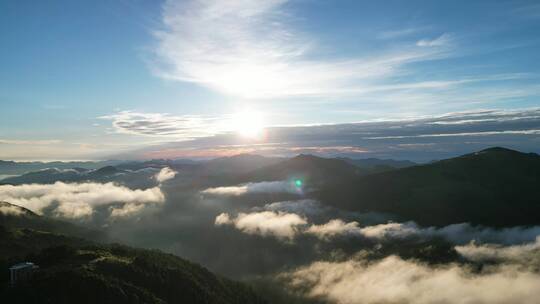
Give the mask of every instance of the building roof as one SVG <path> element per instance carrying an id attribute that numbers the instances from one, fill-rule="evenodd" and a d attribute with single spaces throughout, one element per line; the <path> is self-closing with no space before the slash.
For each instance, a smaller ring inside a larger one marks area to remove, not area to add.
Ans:
<path id="1" fill-rule="evenodd" d="M 14 265 L 10 267 L 10 270 L 17 270 L 26 268 L 31 267 L 33 268 L 34 267 L 34 263 L 30 262 L 22 262 L 24 263 L 19 263 Z"/>

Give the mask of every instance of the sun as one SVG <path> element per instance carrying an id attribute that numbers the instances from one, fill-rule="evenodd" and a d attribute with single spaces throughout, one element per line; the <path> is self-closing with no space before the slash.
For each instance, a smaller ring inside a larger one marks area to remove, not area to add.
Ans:
<path id="1" fill-rule="evenodd" d="M 259 139 L 263 136 L 264 130 L 264 122 L 263 117 L 261 113 L 256 111 L 243 111 L 233 115 L 232 120 L 233 130 L 241 136 L 252 139 Z"/>

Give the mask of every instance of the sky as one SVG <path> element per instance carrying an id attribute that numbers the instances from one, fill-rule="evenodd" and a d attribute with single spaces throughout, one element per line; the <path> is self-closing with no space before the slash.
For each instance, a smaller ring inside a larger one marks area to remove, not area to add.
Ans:
<path id="1" fill-rule="evenodd" d="M 25 160 L 52 160 L 174 158 L 207 158 L 245 153 L 281 156 L 308 153 L 330 156 L 407 158 L 422 161 L 453 156 L 496 145 L 506 146 L 528 152 L 540 152 L 540 3 L 536 1 L 400 1 L 245 0 L 225 1 L 210 0 L 21 1 L 0 2 L 0 159 Z"/>

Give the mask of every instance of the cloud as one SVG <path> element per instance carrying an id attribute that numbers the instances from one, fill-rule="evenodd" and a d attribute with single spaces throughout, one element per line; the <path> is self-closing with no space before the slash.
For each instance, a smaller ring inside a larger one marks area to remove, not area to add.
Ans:
<path id="1" fill-rule="evenodd" d="M 2 205 L 4 204 L 0 205 L 0 214 L 7 215 L 16 216 L 24 214 L 24 212 L 20 207 L 12 205 Z"/>
<path id="2" fill-rule="evenodd" d="M 279 276 L 289 287 L 304 293 L 307 297 L 326 300 L 331 303 L 347 304 L 358 303 L 374 304 L 379 303 L 415 303 L 419 304 L 438 303 L 487 303 L 492 304 L 501 303 L 535 303 L 540 295 L 540 291 L 537 287 L 540 282 L 540 275 L 529 271 L 511 267 L 494 268 L 484 273 L 473 273 L 466 268 L 455 265 L 437 267 L 403 260 L 393 255 L 382 260 L 374 262 L 353 259 L 342 262 L 326 262 L 322 261 L 284 273 Z"/>
<path id="3" fill-rule="evenodd" d="M 127 203 L 120 207 L 110 207 L 110 214 L 111 218 L 122 218 L 131 216 L 139 213 L 145 208 L 145 204 L 139 204 Z"/>
<path id="4" fill-rule="evenodd" d="M 466 136 L 470 137 L 475 136 L 480 136 L 503 135 L 540 135 L 540 129 L 536 129 L 532 130 L 514 130 L 496 131 L 474 132 L 452 133 L 431 134 L 409 135 L 394 136 L 374 137 L 369 137 L 366 139 L 394 139 L 417 138 L 442 137 L 459 137 Z"/>
<path id="5" fill-rule="evenodd" d="M 139 189 L 134 190 L 112 183 L 69 183 L 57 182 L 53 184 L 26 184 L 14 186 L 12 185 L 0 185 L 0 200 L 23 207 L 42 215 L 48 209 L 53 208 L 52 213 L 54 216 L 72 219 L 81 219 L 90 217 L 98 206 L 133 204 L 141 205 L 159 204 L 164 202 L 164 196 L 159 187 L 156 187 L 143 190 Z"/>
<path id="6" fill-rule="evenodd" d="M 443 46 L 448 44 L 453 40 L 451 35 L 445 33 L 434 39 L 425 39 L 419 40 L 416 44 L 421 47 L 438 47 Z"/>
<path id="7" fill-rule="evenodd" d="M 276 202 L 264 205 L 263 209 L 268 211 L 293 213 L 298 214 L 302 216 L 309 216 L 307 217 L 317 216 L 333 212 L 333 208 L 322 205 L 321 203 L 315 200 L 311 199 L 302 199 L 304 200 L 286 201 Z"/>
<path id="8" fill-rule="evenodd" d="M 429 117 L 417 116 L 380 120 L 370 120 L 353 123 L 300 126 L 266 127 L 267 138 L 264 144 L 245 142 L 238 142 L 236 137 L 224 134 L 211 137 L 195 139 L 189 142 L 168 143 L 141 150 L 134 153 L 146 158 L 207 157 L 229 155 L 241 153 L 254 153 L 271 156 L 295 155 L 304 152 L 324 156 L 370 157 L 408 159 L 421 162 L 455 156 L 476 151 L 497 145 L 530 152 L 538 152 L 538 139 L 540 127 L 540 108 L 528 108 L 515 110 L 485 109 L 462 112 L 453 112 Z"/>
<path id="9" fill-rule="evenodd" d="M 361 227 L 359 223 L 355 221 L 350 222 L 346 222 L 340 219 L 333 219 L 324 224 L 318 225 L 311 225 L 304 233 L 313 235 L 321 239 L 328 240 L 335 237 L 360 237 L 385 241 L 386 240 L 398 239 L 414 237 L 431 237 L 438 234 L 437 230 L 433 228 L 422 229 L 413 222 L 399 223 L 390 223 Z"/>
<path id="10" fill-rule="evenodd" d="M 375 81 L 396 75 L 403 66 L 408 63 L 436 58 L 442 55 L 445 50 L 439 49 L 447 44 L 431 42 L 433 48 L 401 47 L 400 51 L 371 57 L 348 57 L 329 59 L 315 59 L 318 47 L 313 39 L 294 30 L 289 20 L 290 13 L 286 11 L 288 0 L 273 0 L 262 2 L 254 0 L 234 1 L 178 1 L 168 0 L 163 7 L 163 30 L 154 31 L 158 44 L 155 50 L 156 58 L 153 68 L 158 75 L 165 78 L 195 83 L 226 94 L 251 98 L 265 98 L 295 96 L 313 96 L 347 94 L 371 85 Z"/>
<path id="11" fill-rule="evenodd" d="M 333 219 L 324 224 L 318 225 L 311 225 L 304 233 L 313 235 L 321 239 L 328 240 L 335 237 L 360 237 L 372 239 L 383 240 L 401 239 L 402 238 L 432 236 L 436 234 L 436 230 L 433 228 L 429 228 L 425 230 L 419 227 L 414 222 L 398 223 L 390 223 L 361 227 L 359 223 L 355 221 L 350 222 L 346 222 L 340 219 Z"/>
<path id="12" fill-rule="evenodd" d="M 480 244 L 472 243 L 465 245 L 455 247 L 456 251 L 462 256 L 469 260 L 477 262 L 496 262 L 509 263 L 507 262 L 518 263 L 533 264 L 540 265 L 540 261 L 537 254 L 540 253 L 540 236 L 537 236 L 536 240 L 530 243 L 518 245 L 504 246 L 497 244 Z"/>
<path id="13" fill-rule="evenodd" d="M 229 214 L 227 213 L 220 213 L 216 218 L 214 223 L 216 226 L 229 225 L 234 223 Z"/>
<path id="14" fill-rule="evenodd" d="M 209 188 L 202 191 L 200 192 L 203 194 L 213 195 L 218 196 L 237 196 L 242 195 L 247 193 L 247 186 L 229 186 L 225 187 L 219 187 Z"/>
<path id="15" fill-rule="evenodd" d="M 296 226 L 293 234 L 289 234 L 289 239 L 302 235 L 311 235 L 325 241 L 329 241 L 335 238 L 352 237 L 370 239 L 381 242 L 390 242 L 395 240 L 411 238 L 421 238 L 425 239 L 436 238 L 442 238 L 454 244 L 467 244 L 471 242 L 501 244 L 508 245 L 534 242 L 540 234 L 540 226 L 503 228 L 499 229 L 481 226 L 473 226 L 467 223 L 454 224 L 443 227 L 422 227 L 411 221 L 401 223 L 395 222 L 363 226 L 357 221 L 347 222 L 337 217 L 321 224 L 312 223 L 314 218 L 322 218 L 321 214 L 327 217 L 332 215 L 345 216 L 356 218 L 364 218 L 369 220 L 370 216 L 354 213 L 349 213 L 325 206 L 313 200 L 306 199 L 304 200 L 279 202 L 267 204 L 261 208 L 252 208 L 252 213 L 240 213 L 236 219 L 232 219 L 229 214 L 222 214 L 216 218 L 216 226 L 230 224 L 245 233 L 258 234 L 244 229 L 240 229 L 237 224 L 238 219 L 263 214 L 270 217 L 276 215 L 301 218 L 303 223 Z"/>
<path id="16" fill-rule="evenodd" d="M 168 167 L 164 167 L 166 168 L 163 168 L 154 176 L 155 178 L 160 184 L 168 180 L 172 179 L 176 176 L 177 172 Z"/>
<path id="17" fill-rule="evenodd" d="M 311 225 L 305 232 L 305 233 L 314 235 L 322 239 L 329 239 L 333 237 L 360 237 L 374 239 L 384 241 L 415 237 L 426 238 L 441 237 L 455 244 L 464 244 L 474 241 L 485 243 L 510 244 L 520 244 L 534 241 L 540 234 L 540 226 L 526 227 L 516 227 L 497 229 L 480 226 L 473 226 L 467 223 L 454 224 L 439 228 L 435 227 L 421 227 L 413 222 L 395 223 L 393 222 L 382 224 L 361 227 L 358 222 L 345 222 L 340 219 L 333 219 L 325 224 L 319 225 Z"/>
<path id="18" fill-rule="evenodd" d="M 427 28 L 423 27 L 408 27 L 410 28 L 405 28 L 396 30 L 392 30 L 381 32 L 377 37 L 380 39 L 385 39 L 383 40 L 401 38 L 413 35 L 427 30 Z"/>
<path id="19" fill-rule="evenodd" d="M 144 113 L 129 111 L 122 111 L 114 114 L 98 117 L 101 119 L 112 120 L 112 125 L 117 133 L 156 137 L 170 137 L 182 139 L 188 139 L 214 135 L 226 131 L 226 125 L 231 123 L 224 117 L 210 116 L 192 115 L 176 116 L 164 113 Z"/>
<path id="20" fill-rule="evenodd" d="M 289 181 L 266 181 L 262 182 L 256 182 L 244 184 L 236 186 L 232 186 L 209 188 L 200 192 L 203 194 L 218 196 L 238 196 L 250 193 L 301 193 L 301 189 L 295 186 L 293 182 Z"/>
<path id="21" fill-rule="evenodd" d="M 217 216 L 215 222 L 215 226 L 231 225 L 244 233 L 263 236 L 272 236 L 284 240 L 292 240 L 298 232 L 298 228 L 307 224 L 306 219 L 295 214 L 280 212 L 262 211 L 264 212 L 240 213 L 234 218 L 227 213 L 223 213 Z"/>
<path id="22" fill-rule="evenodd" d="M 359 223 L 354 221 L 347 223 L 342 220 L 338 219 L 333 219 L 325 224 L 319 225 L 313 225 L 309 227 L 306 231 L 307 234 L 312 234 L 322 239 L 328 239 L 340 235 L 350 235 L 361 234 L 361 228 L 359 227 Z"/>

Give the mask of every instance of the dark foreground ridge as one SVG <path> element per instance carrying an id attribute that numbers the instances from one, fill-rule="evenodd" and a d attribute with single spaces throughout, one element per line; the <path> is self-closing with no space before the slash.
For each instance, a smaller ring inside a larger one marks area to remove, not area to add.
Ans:
<path id="1" fill-rule="evenodd" d="M 154 250 L 137 249 L 117 244 L 109 245 L 98 244 L 84 239 L 62 234 L 25 228 L 17 228 L 0 226 L 0 266 L 2 270 L 0 296 L 2 303 L 84 303 L 219 303 L 227 304 L 264 303 L 248 286 L 216 275 L 199 265 L 185 260 L 173 255 Z M 19 282 L 13 287 L 9 287 L 8 267 L 22 261 L 30 261 L 41 267 L 29 279 Z M 26 224 L 32 218 L 41 218 L 33 213 L 23 220 Z M 15 220 L 2 222 L 21 227 L 22 223 L 15 225 Z M 0 214 L 1 219 L 7 217 Z"/>

